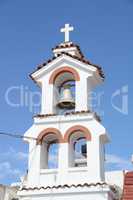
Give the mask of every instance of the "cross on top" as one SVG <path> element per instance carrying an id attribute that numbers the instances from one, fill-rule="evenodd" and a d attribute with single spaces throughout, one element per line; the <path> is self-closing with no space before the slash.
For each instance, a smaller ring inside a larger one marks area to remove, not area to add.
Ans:
<path id="1" fill-rule="evenodd" d="M 60 29 L 60 32 L 64 32 L 65 34 L 65 42 L 69 42 L 69 32 L 74 30 L 74 27 L 70 26 L 68 25 L 70 24 L 65 24 L 65 27 Z"/>

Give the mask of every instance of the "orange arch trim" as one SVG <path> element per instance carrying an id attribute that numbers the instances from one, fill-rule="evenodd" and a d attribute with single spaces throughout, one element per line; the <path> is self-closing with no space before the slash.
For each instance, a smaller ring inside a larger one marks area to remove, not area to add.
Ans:
<path id="1" fill-rule="evenodd" d="M 49 84 L 54 84 L 56 77 L 60 74 L 65 72 L 69 72 L 72 73 L 75 79 L 75 81 L 79 81 L 80 79 L 80 77 L 77 71 L 74 69 L 70 67 L 62 67 L 58 69 L 53 72 L 49 80 Z"/>
<path id="2" fill-rule="evenodd" d="M 51 133 L 56 135 L 59 142 L 59 143 L 63 143 L 63 138 L 59 130 L 55 128 L 48 128 L 44 130 L 39 134 L 39 135 L 37 139 L 37 143 L 38 145 L 43 143 L 42 142 L 43 138 L 47 136 L 48 134 L 52 134 Z"/>
<path id="3" fill-rule="evenodd" d="M 69 142 L 70 138 L 70 137 L 74 132 L 78 131 L 82 131 L 83 132 L 85 137 L 87 141 L 90 141 L 91 139 L 91 134 L 89 130 L 85 127 L 80 125 L 75 125 L 77 126 L 74 126 L 68 129 L 65 134 L 64 138 L 64 142 L 66 143 Z"/>

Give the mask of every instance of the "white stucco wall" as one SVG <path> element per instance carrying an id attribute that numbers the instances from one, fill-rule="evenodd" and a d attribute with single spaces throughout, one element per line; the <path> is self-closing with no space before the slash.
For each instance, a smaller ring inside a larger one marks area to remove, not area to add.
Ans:
<path id="1" fill-rule="evenodd" d="M 36 119 L 34 124 L 25 134 L 25 136 L 37 138 L 41 131 L 48 128 L 54 128 L 59 129 L 63 137 L 65 133 L 69 128 L 73 126 L 80 125 L 86 127 L 90 131 L 91 135 L 91 141 L 87 141 L 87 150 L 88 154 L 87 159 L 87 167 L 78 169 L 71 169 L 68 162 L 70 158 L 71 154 L 69 154 L 69 143 L 65 143 L 59 144 L 59 158 L 58 156 L 59 164 L 59 169 L 51 171 L 45 170 L 46 169 L 41 170 L 45 160 L 44 158 L 45 156 L 43 151 L 41 145 L 36 145 L 36 140 L 29 140 L 29 163 L 28 184 L 29 186 L 44 185 L 48 185 L 48 182 L 50 185 L 59 184 L 68 184 L 84 182 L 95 182 L 104 181 L 104 155 L 103 146 L 105 142 L 106 142 L 108 138 L 104 127 L 100 123 L 96 121 L 92 113 L 88 113 L 86 114 L 82 114 L 71 116 L 54 116 L 42 119 Z"/>
<path id="2" fill-rule="evenodd" d="M 108 187 L 103 187 L 101 189 L 97 187 L 93 187 L 87 188 L 86 187 L 82 188 L 79 187 L 77 191 L 77 189 L 73 187 L 68 189 L 57 189 L 59 190 L 53 189 L 49 189 L 44 191 L 43 189 L 37 190 L 22 191 L 18 193 L 21 197 L 20 199 L 25 200 L 47 200 L 56 199 L 60 199 L 73 200 L 77 198 L 83 200 L 87 200 L 85 199 L 92 200 L 112 200 L 114 196 L 114 195 L 110 190 Z M 119 190 L 119 197 L 120 197 L 122 192 L 124 180 L 124 172 L 122 171 L 109 171 L 105 173 L 105 177 L 106 183 L 113 186 L 114 185 L 115 187 L 116 185 Z M 50 175 L 50 171 L 48 174 Z M 47 173 L 46 171 L 45 173 Z M 47 180 L 49 180 L 48 178 Z M 54 179 L 53 180 L 54 182 Z"/>
<path id="3" fill-rule="evenodd" d="M 124 171 L 120 170 L 117 171 L 109 171 L 105 172 L 105 181 L 110 185 L 115 185 L 119 187 L 117 188 L 120 188 L 121 193 L 123 189 L 124 179 Z"/>

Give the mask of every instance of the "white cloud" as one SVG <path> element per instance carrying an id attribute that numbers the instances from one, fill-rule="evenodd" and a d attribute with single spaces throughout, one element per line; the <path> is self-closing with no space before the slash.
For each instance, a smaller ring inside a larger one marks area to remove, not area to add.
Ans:
<path id="1" fill-rule="evenodd" d="M 28 158 L 28 154 L 24 152 L 18 151 L 19 152 L 15 151 L 16 150 L 12 147 L 11 146 L 7 152 L 4 152 L 0 153 L 0 157 L 2 157 L 6 159 L 6 158 L 10 158 L 11 156 L 12 160 L 27 160 Z"/>
<path id="2" fill-rule="evenodd" d="M 9 176 L 12 177 L 16 177 L 14 178 L 22 176 L 22 172 L 18 169 L 11 168 L 13 167 L 11 166 L 10 162 L 6 161 L 5 162 L 1 162 L 0 165 L 0 179 L 2 179 Z"/>
<path id="3" fill-rule="evenodd" d="M 110 164 L 111 166 L 111 164 L 115 167 L 113 168 L 124 170 L 126 169 L 129 170 L 133 169 L 133 165 L 132 165 L 130 160 L 122 158 L 122 157 L 112 154 L 106 154 L 106 164 L 109 165 Z"/>
<path id="4" fill-rule="evenodd" d="M 4 162 L 0 164 L 0 171 L 2 171 L 3 169 L 7 169 L 5 170 L 10 169 L 10 163 L 8 162 Z"/>
<path id="5" fill-rule="evenodd" d="M 16 159 L 21 160 L 27 160 L 28 156 L 27 153 L 21 152 L 17 152 L 16 155 Z"/>
<path id="6" fill-rule="evenodd" d="M 24 163 L 26 164 L 26 162 L 28 158 L 28 154 L 24 152 L 19 151 L 17 152 L 13 147 L 9 147 L 8 151 L 6 152 L 1 152 L 0 155 L 0 179 L 1 181 L 5 179 L 5 180 L 9 178 L 11 178 L 15 180 L 17 179 L 18 180 L 23 174 L 24 173 L 22 168 L 24 167 L 16 167 L 18 166 L 16 165 L 20 166 L 20 163 L 23 163 L 22 166 L 24 166 Z"/>

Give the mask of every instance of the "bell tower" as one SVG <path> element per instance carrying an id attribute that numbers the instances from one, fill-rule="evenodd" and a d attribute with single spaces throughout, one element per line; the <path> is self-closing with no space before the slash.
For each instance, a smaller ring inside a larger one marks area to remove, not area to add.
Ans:
<path id="1" fill-rule="evenodd" d="M 77 198 L 92 200 L 109 200 L 113 199 L 114 194 L 109 185 L 105 183 L 104 156 L 104 145 L 109 141 L 107 133 L 105 129 L 100 122 L 96 114 L 91 109 L 91 92 L 94 88 L 102 83 L 104 79 L 104 75 L 101 68 L 87 60 L 82 53 L 79 46 L 69 40 L 69 33 L 75 29 L 67 24 L 60 30 L 65 33 L 65 41 L 52 49 L 53 53 L 53 58 L 44 63 L 40 64 L 34 72 L 30 76 L 41 89 L 42 94 L 41 99 L 41 111 L 38 115 L 34 116 L 34 122 L 31 128 L 26 131 L 25 136 L 26 140 L 29 144 L 29 159 L 27 179 L 19 192 L 19 196 L 24 200 L 40 200 L 44 199 L 48 200 L 52 199 L 67 199 L 71 200 Z"/>

